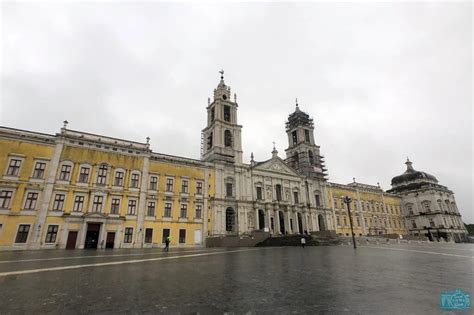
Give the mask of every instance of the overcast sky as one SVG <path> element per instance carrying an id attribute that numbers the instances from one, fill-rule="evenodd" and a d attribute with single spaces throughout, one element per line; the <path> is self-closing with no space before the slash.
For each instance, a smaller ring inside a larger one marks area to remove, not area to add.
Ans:
<path id="1" fill-rule="evenodd" d="M 338 183 L 361 182 L 375 185 L 378 181 L 384 189 L 389 189 L 391 178 L 404 172 L 406 156 L 410 157 L 415 168 L 435 175 L 441 183 L 454 191 L 464 221 L 474 223 L 472 187 L 472 8 L 470 3 L 321 3 L 243 3 L 219 4 L 85 2 L 40 4 L 2 2 L 1 59 L 2 63 L 0 125 L 48 133 L 58 132 L 65 118 L 72 129 L 143 142 L 148 135 L 154 151 L 199 159 L 201 129 L 205 127 L 207 99 L 218 84 L 220 68 L 225 69 L 225 81 L 239 97 L 239 123 L 243 125 L 244 161 L 248 162 L 252 151 L 257 161 L 270 159 L 273 140 L 283 159 L 287 141 L 284 125 L 298 98 L 301 109 L 308 112 L 315 120 L 315 138 L 325 156 L 330 180 Z"/>

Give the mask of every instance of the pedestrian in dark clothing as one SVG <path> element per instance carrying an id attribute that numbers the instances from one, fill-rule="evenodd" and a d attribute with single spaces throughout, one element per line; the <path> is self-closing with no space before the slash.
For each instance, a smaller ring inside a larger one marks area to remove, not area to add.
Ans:
<path id="1" fill-rule="evenodd" d="M 168 252 L 169 250 L 169 248 L 170 240 L 168 236 L 165 240 L 165 244 L 164 251 Z"/>
<path id="2" fill-rule="evenodd" d="M 301 244 L 303 248 L 305 248 L 306 242 L 306 240 L 303 236 L 301 239 Z"/>

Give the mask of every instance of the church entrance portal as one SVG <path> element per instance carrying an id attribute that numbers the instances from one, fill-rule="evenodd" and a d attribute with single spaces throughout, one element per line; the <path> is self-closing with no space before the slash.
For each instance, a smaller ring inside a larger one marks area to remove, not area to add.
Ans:
<path id="1" fill-rule="evenodd" d="M 299 233 L 303 234 L 303 229 L 302 218 L 300 213 L 297 213 L 298 223 Z"/>
<path id="2" fill-rule="evenodd" d="M 87 226 L 87 231 L 86 235 L 84 248 L 89 249 L 95 249 L 98 247 L 99 237 L 100 228 L 101 224 L 99 223 L 88 223 Z"/>
<path id="3" fill-rule="evenodd" d="M 265 228 L 265 214 L 263 210 L 261 209 L 259 209 L 258 212 L 258 227 L 261 231 L 262 230 Z"/>
<path id="4" fill-rule="evenodd" d="M 324 221 L 324 217 L 320 214 L 318 216 L 318 221 L 319 229 L 320 231 L 324 231 L 326 230 Z"/>
<path id="5" fill-rule="evenodd" d="M 281 211 L 278 212 L 279 216 L 280 232 L 281 234 L 285 234 L 285 230 L 284 217 L 284 213 Z"/>

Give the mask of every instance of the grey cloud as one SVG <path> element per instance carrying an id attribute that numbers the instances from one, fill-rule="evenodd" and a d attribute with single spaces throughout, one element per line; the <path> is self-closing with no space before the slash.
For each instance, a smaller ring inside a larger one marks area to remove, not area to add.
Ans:
<path id="1" fill-rule="evenodd" d="M 404 159 L 409 155 L 416 168 L 436 175 L 441 183 L 454 190 L 464 221 L 474 222 L 472 191 L 472 28 L 472 9 L 470 3 L 266 3 L 197 4 L 144 2 L 138 3 L 89 2 L 37 4 L 4 2 L 2 6 L 2 61 L 0 123 L 8 126 L 51 133 L 58 132 L 63 119 L 69 119 L 71 128 L 139 141 L 150 135 L 153 149 L 160 152 L 199 158 L 200 130 L 205 126 L 207 99 L 218 82 L 218 70 L 224 66 L 226 81 L 238 95 L 239 121 L 243 126 L 244 156 L 247 162 L 252 151 L 257 160 L 268 159 L 274 140 L 282 158 L 287 144 L 284 123 L 298 96 L 301 108 L 315 118 L 316 138 L 326 159 L 331 181 L 346 183 L 356 177 L 358 181 L 374 184 L 379 181 L 385 189 L 390 188 L 390 178 L 405 171 Z"/>

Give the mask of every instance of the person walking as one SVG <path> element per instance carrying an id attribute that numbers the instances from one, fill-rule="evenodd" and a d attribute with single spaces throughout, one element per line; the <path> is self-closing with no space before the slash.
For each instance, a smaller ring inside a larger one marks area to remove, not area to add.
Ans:
<path id="1" fill-rule="evenodd" d="M 166 237 L 165 242 L 165 246 L 164 251 L 168 252 L 169 251 L 170 237 L 168 237 L 170 236 Z"/>
<path id="2" fill-rule="evenodd" d="M 301 244 L 303 248 L 305 248 L 306 242 L 306 241 L 305 237 L 302 237 L 301 240 Z"/>

